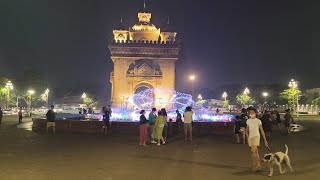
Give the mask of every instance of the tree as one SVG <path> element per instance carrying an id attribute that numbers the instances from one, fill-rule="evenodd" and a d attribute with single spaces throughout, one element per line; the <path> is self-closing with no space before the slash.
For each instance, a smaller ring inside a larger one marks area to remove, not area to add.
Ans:
<path id="1" fill-rule="evenodd" d="M 320 106 L 320 98 L 319 97 L 315 99 L 312 101 L 312 104 L 316 106 L 316 105 Z"/>
<path id="2" fill-rule="evenodd" d="M 241 106 L 252 105 L 255 101 L 246 93 L 241 93 L 236 96 L 237 103 L 241 105 Z"/>
<path id="3" fill-rule="evenodd" d="M 281 93 L 280 94 L 280 98 L 287 100 L 289 105 L 292 107 L 296 104 L 297 100 L 298 97 L 298 100 L 301 95 L 301 91 L 299 89 L 293 88 L 288 88 L 290 89 L 286 89 Z"/>
<path id="4" fill-rule="evenodd" d="M 229 100 L 224 100 L 223 103 L 223 108 L 229 108 Z"/>
<path id="5" fill-rule="evenodd" d="M 93 107 L 97 106 L 98 102 L 99 101 L 95 101 L 93 98 L 87 97 L 86 96 L 83 100 L 84 104 L 86 104 L 88 108 L 89 107 Z"/>
<path id="6" fill-rule="evenodd" d="M 36 106 L 40 106 L 43 105 L 43 101 L 41 97 L 41 94 L 45 92 L 45 91 L 48 87 L 48 83 L 46 79 L 46 77 L 41 71 L 35 70 L 27 70 L 17 75 L 15 79 L 15 87 L 16 85 L 15 92 L 18 97 L 23 100 L 28 107 L 29 103 L 29 97 L 28 90 L 31 89 L 35 91 L 35 93 L 32 97 L 32 104 Z"/>

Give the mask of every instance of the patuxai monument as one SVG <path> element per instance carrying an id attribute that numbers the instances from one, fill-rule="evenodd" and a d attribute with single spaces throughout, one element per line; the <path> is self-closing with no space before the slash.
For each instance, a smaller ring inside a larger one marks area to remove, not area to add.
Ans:
<path id="1" fill-rule="evenodd" d="M 125 28 L 123 25 L 121 19 L 121 25 L 113 30 L 113 41 L 109 44 L 109 48 L 114 66 L 113 70 L 110 75 L 110 81 L 112 85 L 111 100 L 113 106 L 121 106 L 130 96 L 146 89 L 154 89 L 153 94 L 154 104 L 157 106 L 164 104 L 171 99 L 175 88 L 175 64 L 178 59 L 180 49 L 176 42 L 176 32 L 169 32 L 167 27 L 161 29 L 151 23 L 152 13 L 146 9 L 144 4 L 144 9 L 138 12 L 138 22 L 130 28 Z M 167 89 L 164 93 L 162 89 Z"/>

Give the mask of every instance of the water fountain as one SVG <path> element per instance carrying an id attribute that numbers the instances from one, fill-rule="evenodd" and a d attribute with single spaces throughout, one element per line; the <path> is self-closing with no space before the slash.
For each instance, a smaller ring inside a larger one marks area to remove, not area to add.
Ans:
<path id="1" fill-rule="evenodd" d="M 111 121 L 138 121 L 140 116 L 139 112 L 143 109 L 149 113 L 153 107 L 156 107 L 157 109 L 166 108 L 168 112 L 168 119 L 175 121 L 176 113 L 177 108 L 181 114 L 187 106 L 193 106 L 195 115 L 194 116 L 194 120 L 200 122 L 229 122 L 234 119 L 234 115 L 227 114 L 217 113 L 204 108 L 202 105 L 198 104 L 192 100 L 192 96 L 189 94 L 181 93 L 171 89 L 147 89 L 138 93 L 128 97 L 128 98 L 121 107 L 113 107 L 113 111 Z"/>

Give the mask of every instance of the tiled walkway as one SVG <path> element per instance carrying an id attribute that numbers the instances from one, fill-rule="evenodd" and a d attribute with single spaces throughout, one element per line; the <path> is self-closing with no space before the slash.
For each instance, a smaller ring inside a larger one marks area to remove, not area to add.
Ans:
<path id="1" fill-rule="evenodd" d="M 123 135 L 102 136 L 73 134 L 65 135 L 59 134 L 55 136 L 35 133 L 24 129 L 21 125 L 17 128 L 16 119 L 6 117 L 0 127 L 0 180 L 7 180 L 15 179 L 28 180 L 103 180 L 159 180 L 187 180 L 191 179 L 200 180 L 248 180 L 267 179 L 267 167 L 260 173 L 250 173 L 250 152 L 246 145 L 232 144 L 232 137 L 210 135 L 199 137 L 195 137 L 193 142 L 184 142 L 182 138 L 172 138 L 167 145 L 158 147 L 154 145 L 143 147 L 138 146 L 138 137 Z M 308 129 L 304 132 L 297 133 L 289 137 L 275 133 L 269 143 L 274 151 L 283 150 L 285 142 L 288 146 L 295 174 L 290 173 L 280 176 L 276 169 L 274 179 L 286 179 L 291 180 L 300 179 L 316 180 L 320 178 L 320 135 L 319 131 L 320 121 L 301 121 Z M 266 148 L 261 148 L 260 156 L 267 152 Z"/>

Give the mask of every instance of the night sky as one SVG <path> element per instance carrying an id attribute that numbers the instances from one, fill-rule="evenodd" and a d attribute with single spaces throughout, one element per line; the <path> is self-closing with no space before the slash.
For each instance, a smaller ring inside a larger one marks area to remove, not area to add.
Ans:
<path id="1" fill-rule="evenodd" d="M 188 77 L 189 73 L 195 73 L 198 78 L 196 86 L 200 88 L 208 87 L 213 89 L 221 85 L 235 83 L 286 83 L 292 78 L 298 79 L 304 88 L 319 87 L 320 45 L 320 20 L 319 1 L 303 0 L 203 0 L 198 1 L 186 0 L 148 0 L 147 5 L 153 14 L 152 22 L 158 27 L 163 28 L 169 16 L 172 27 L 178 32 L 178 39 L 184 44 L 181 58 L 177 64 L 177 89 L 183 91 L 189 87 Z M 118 25 L 122 15 L 126 27 L 132 26 L 137 21 L 137 11 L 143 7 L 143 0 L 1 0 L 0 5 L 0 75 L 11 76 L 27 69 L 41 69 L 46 73 L 51 87 L 81 87 L 85 85 L 90 85 L 98 87 L 110 88 L 109 74 L 112 69 L 112 64 L 107 46 L 108 40 L 112 40 L 112 29 Z"/>

